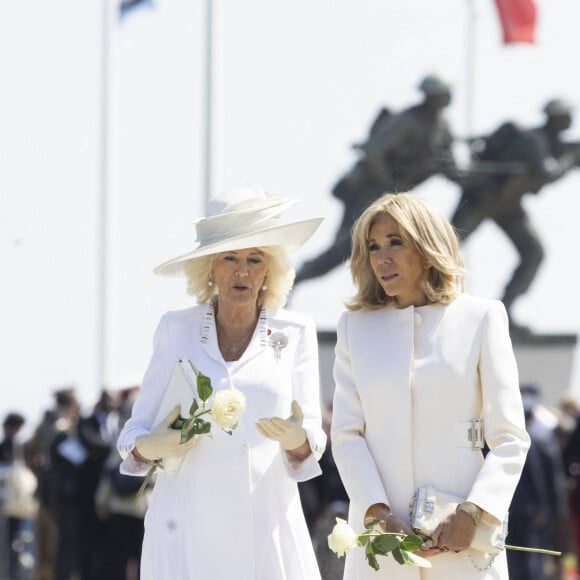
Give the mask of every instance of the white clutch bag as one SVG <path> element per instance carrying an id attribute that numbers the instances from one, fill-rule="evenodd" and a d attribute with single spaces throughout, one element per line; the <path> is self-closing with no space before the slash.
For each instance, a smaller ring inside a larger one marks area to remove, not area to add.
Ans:
<path id="1" fill-rule="evenodd" d="M 431 487 L 419 487 L 408 508 L 411 526 L 416 532 L 426 536 L 430 536 L 442 520 L 455 511 L 458 505 L 464 501 L 462 498 L 437 490 Z M 498 525 L 493 525 L 481 520 L 477 526 L 476 534 L 469 549 L 495 556 L 505 547 L 505 541 L 507 534 L 507 515 L 502 524 Z"/>
<path id="2" fill-rule="evenodd" d="M 156 427 L 174 409 L 176 405 L 180 405 L 182 416 L 188 417 L 193 398 L 197 396 L 197 378 L 191 362 L 187 359 L 179 359 L 176 363 L 174 367 L 163 398 L 153 423 Z M 162 464 L 164 469 L 167 474 L 174 475 L 178 473 L 184 459 L 184 457 L 168 458 L 163 459 Z"/>

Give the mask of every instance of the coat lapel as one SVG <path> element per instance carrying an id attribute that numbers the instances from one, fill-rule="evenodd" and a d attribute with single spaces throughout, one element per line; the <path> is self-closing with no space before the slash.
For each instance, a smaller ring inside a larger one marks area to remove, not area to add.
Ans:
<path id="1" fill-rule="evenodd" d="M 201 322 L 200 339 L 201 347 L 209 357 L 220 363 L 223 363 L 223 358 L 218 346 L 213 303 L 210 300 L 206 305 L 206 309 Z"/>
<path id="2" fill-rule="evenodd" d="M 270 316 L 268 310 L 263 307 L 260 313 L 257 324 L 249 344 L 239 361 L 247 361 L 257 356 L 263 352 L 267 345 L 268 339 L 267 333 Z"/>

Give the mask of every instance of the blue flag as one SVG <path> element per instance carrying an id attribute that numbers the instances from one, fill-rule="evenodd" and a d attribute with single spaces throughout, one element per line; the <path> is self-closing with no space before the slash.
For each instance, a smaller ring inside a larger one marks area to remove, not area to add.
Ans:
<path id="1" fill-rule="evenodd" d="M 135 8 L 139 7 L 148 6 L 153 7 L 153 3 L 152 0 L 120 0 L 119 5 L 119 12 L 121 16 L 123 16 Z"/>

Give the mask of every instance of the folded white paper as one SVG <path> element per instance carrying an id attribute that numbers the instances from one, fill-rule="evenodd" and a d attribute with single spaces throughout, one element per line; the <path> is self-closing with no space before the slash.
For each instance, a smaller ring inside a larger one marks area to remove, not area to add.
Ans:
<path id="1" fill-rule="evenodd" d="M 197 380 L 193 365 L 189 359 L 179 359 L 176 363 L 174 367 L 163 398 L 153 424 L 156 426 L 163 421 L 176 405 L 180 405 L 180 414 L 184 417 L 189 417 L 189 411 L 194 398 L 197 396 Z M 165 458 L 162 463 L 164 469 L 167 474 L 174 475 L 178 473 L 184 459 L 184 456 L 176 458 Z"/>

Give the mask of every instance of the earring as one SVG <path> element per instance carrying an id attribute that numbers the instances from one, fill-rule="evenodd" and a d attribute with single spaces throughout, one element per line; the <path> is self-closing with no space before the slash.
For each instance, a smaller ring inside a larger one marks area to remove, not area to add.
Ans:
<path id="1" fill-rule="evenodd" d="M 268 287 L 267 284 L 267 275 L 264 279 L 261 289 L 262 291 L 266 291 Z"/>
<path id="2" fill-rule="evenodd" d="M 209 287 L 213 287 L 215 282 L 213 272 L 210 272 L 208 276 L 208 281 L 207 283 Z"/>

